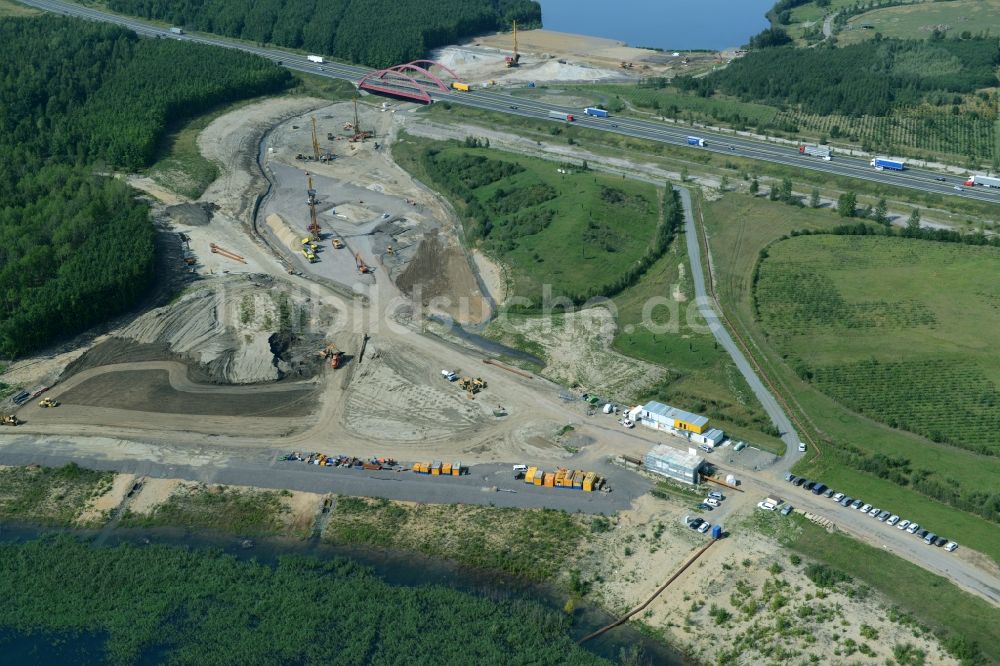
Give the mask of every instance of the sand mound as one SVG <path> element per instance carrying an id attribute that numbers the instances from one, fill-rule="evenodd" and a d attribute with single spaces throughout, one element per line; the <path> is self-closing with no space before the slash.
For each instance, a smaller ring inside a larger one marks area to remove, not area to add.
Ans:
<path id="1" fill-rule="evenodd" d="M 276 237 L 293 251 L 297 251 L 301 247 L 299 235 L 276 213 L 272 213 L 266 217 L 266 223 Z"/>
<path id="2" fill-rule="evenodd" d="M 622 74 L 618 71 L 567 63 L 561 63 L 551 60 L 541 65 L 521 70 L 514 70 L 509 74 L 503 76 L 498 79 L 506 82 L 537 81 L 592 81 L 608 79 L 620 79 Z"/>

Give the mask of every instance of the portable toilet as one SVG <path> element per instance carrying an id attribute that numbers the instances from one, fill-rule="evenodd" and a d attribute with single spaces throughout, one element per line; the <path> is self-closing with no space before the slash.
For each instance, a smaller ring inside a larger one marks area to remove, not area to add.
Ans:
<path id="1" fill-rule="evenodd" d="M 711 537 L 714 539 L 720 539 L 722 536 L 722 529 L 721 525 L 714 525 L 711 529 Z"/>

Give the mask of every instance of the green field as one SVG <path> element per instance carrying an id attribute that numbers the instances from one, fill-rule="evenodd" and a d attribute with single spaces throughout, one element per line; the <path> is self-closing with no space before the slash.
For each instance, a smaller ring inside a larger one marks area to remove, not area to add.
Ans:
<path id="1" fill-rule="evenodd" d="M 466 238 L 512 269 L 513 281 L 510 293 L 523 305 L 538 307 L 549 287 L 553 296 L 567 296 L 577 302 L 618 290 L 627 273 L 647 255 L 656 236 L 661 214 L 658 189 L 651 185 L 584 170 L 577 165 L 566 165 L 571 173 L 559 173 L 560 165 L 543 159 L 524 157 L 487 148 L 470 148 L 456 142 L 439 143 L 407 137 L 393 145 L 393 158 L 423 181 L 449 193 L 462 216 Z"/>
<path id="2" fill-rule="evenodd" d="M 569 634 L 571 618 L 535 603 L 499 598 L 489 599 L 437 585 L 391 586 L 357 563 L 341 558 L 323 560 L 302 556 L 281 557 L 273 564 L 237 559 L 213 549 L 158 545 L 99 548 L 64 537 L 0 545 L 0 630 L 16 647 L 20 633 L 56 641 L 84 641 L 96 648 L 87 663 L 256 664 L 538 664 L 609 664 L 575 644 Z"/>
<path id="3" fill-rule="evenodd" d="M 761 248 L 796 229 L 830 229 L 841 221 L 829 211 L 796 208 L 758 198 L 730 194 L 704 205 L 704 222 L 707 229 L 721 303 L 740 334 L 753 338 L 757 360 L 793 407 L 808 434 L 819 447 L 795 471 L 822 479 L 830 485 L 879 505 L 905 507 L 909 519 L 946 533 L 961 534 L 965 544 L 1000 562 L 1000 532 L 994 524 L 975 514 L 989 507 L 987 500 L 1000 476 L 1000 462 L 996 457 L 980 455 L 899 430 L 854 412 L 801 379 L 757 324 L 751 301 L 753 271 Z M 970 314 L 963 313 L 961 321 L 970 321 Z"/>
<path id="4" fill-rule="evenodd" d="M 995 279 L 1000 255 L 999 249 L 891 237 L 801 236 L 771 245 L 768 258 L 761 264 L 755 298 L 767 339 L 799 374 L 853 410 L 895 427 L 915 432 L 933 440 L 992 455 L 1000 453 L 1000 283 Z"/>
<path id="5" fill-rule="evenodd" d="M 946 2 L 923 2 L 912 5 L 873 10 L 850 18 L 846 27 L 837 37 L 842 44 L 873 38 L 876 32 L 886 37 L 913 39 L 927 39 L 935 29 L 945 33 L 949 37 L 957 37 L 966 31 L 973 35 L 984 32 L 995 34 L 1000 30 L 1000 0 L 955 0 Z M 872 29 L 862 29 L 862 25 L 869 25 Z"/>
<path id="6" fill-rule="evenodd" d="M 20 467 L 0 468 L 0 519 L 65 526 L 73 525 L 77 520 L 91 499 L 108 492 L 114 474 L 81 468 L 74 464 L 58 468 L 34 468 Z"/>

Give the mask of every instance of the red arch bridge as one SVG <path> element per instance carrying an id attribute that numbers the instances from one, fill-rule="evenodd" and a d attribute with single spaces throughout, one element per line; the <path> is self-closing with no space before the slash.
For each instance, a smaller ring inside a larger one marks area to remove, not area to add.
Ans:
<path id="1" fill-rule="evenodd" d="M 457 73 L 445 66 L 431 60 L 416 60 L 411 62 L 367 73 L 358 83 L 358 89 L 376 93 L 385 94 L 429 104 L 433 101 L 429 92 L 442 91 L 446 92 L 450 90 L 449 84 L 443 78 L 449 78 L 457 82 L 462 82 Z"/>

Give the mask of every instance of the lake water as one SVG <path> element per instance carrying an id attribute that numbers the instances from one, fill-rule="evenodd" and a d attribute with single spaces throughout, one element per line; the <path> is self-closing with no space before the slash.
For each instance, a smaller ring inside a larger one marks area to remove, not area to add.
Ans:
<path id="1" fill-rule="evenodd" d="M 758 33 L 769 25 L 763 14 L 774 5 L 774 0 L 586 0 L 541 0 L 543 27 L 550 30 L 611 38 L 623 41 L 630 45 L 682 50 L 689 49 L 720 49 L 739 46 L 746 43 L 751 35 Z"/>

